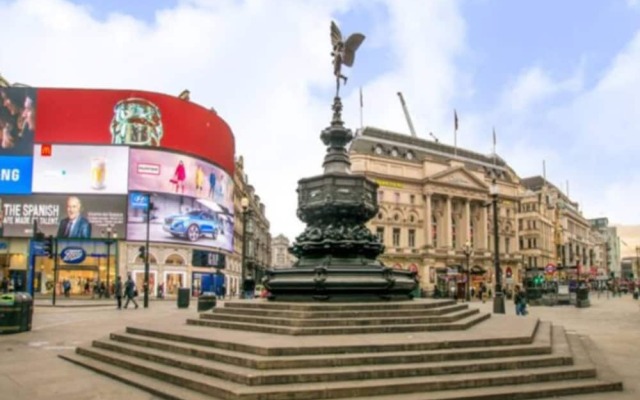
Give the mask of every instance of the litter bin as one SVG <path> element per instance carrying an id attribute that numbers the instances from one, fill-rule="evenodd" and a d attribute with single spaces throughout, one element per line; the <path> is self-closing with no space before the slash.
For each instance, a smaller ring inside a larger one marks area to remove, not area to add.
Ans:
<path id="1" fill-rule="evenodd" d="M 177 307 L 180 308 L 187 308 L 189 307 L 190 299 L 190 289 L 188 288 L 180 288 L 178 289 L 177 300 Z"/>
<path id="2" fill-rule="evenodd" d="M 27 293 L 18 292 L 5 294 L 0 295 L 0 334 L 5 333 L 14 333 L 26 331 L 30 331 L 32 326 L 33 306 L 33 298 Z"/>
<path id="3" fill-rule="evenodd" d="M 206 292 L 198 297 L 198 301 L 197 310 L 198 312 L 211 310 L 211 309 L 215 308 L 217 300 L 215 293 L 211 292 Z"/>

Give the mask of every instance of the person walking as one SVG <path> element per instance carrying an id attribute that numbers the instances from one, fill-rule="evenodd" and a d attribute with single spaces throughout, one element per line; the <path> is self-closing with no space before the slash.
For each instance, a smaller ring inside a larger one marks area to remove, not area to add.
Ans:
<path id="1" fill-rule="evenodd" d="M 126 299 L 126 301 L 124 306 L 125 310 L 127 308 L 130 301 L 132 301 L 135 306 L 136 310 L 138 308 L 138 304 L 135 299 L 135 294 L 136 296 L 135 289 L 136 289 L 135 284 L 131 277 L 131 275 L 128 275 L 128 279 L 125 283 L 124 292 Z"/>
<path id="2" fill-rule="evenodd" d="M 117 309 L 121 309 L 122 307 L 123 286 L 121 276 L 117 276 L 115 285 L 114 290 L 114 294 L 116 298 L 117 302 Z"/>
<path id="3" fill-rule="evenodd" d="M 524 316 L 527 314 L 526 307 L 526 296 L 525 291 L 521 290 L 520 286 L 516 286 L 514 290 L 515 292 L 514 300 L 516 312 L 516 315 L 520 315 Z"/>

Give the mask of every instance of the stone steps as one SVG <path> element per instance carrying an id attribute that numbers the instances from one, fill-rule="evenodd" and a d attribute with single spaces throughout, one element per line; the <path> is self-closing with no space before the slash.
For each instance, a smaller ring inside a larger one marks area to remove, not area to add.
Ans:
<path id="1" fill-rule="evenodd" d="M 495 371 L 511 369 L 537 368 L 572 364 L 571 356 L 567 351 L 563 354 L 525 356 L 518 354 L 502 358 L 476 359 L 472 364 L 467 360 L 441 360 L 429 362 L 385 364 L 372 363 L 352 365 L 342 365 L 326 367 L 316 367 L 297 365 L 289 369 L 256 370 L 248 367 L 233 365 L 203 357 L 208 353 L 192 354 L 180 354 L 170 351 L 155 349 L 109 340 L 93 341 L 93 347 L 101 350 L 105 350 L 191 371 L 251 386 L 289 383 L 328 382 L 346 380 L 381 379 L 423 375 L 458 374 L 474 372 Z M 80 348 L 78 353 L 91 357 L 96 351 L 92 348 Z"/>
<path id="2" fill-rule="evenodd" d="M 314 383 L 280 384 L 253 386 L 243 385 L 215 377 L 132 357 L 92 348 L 91 352 L 80 351 L 72 361 L 82 364 L 84 358 L 129 370 L 133 373 L 151 377 L 204 394 L 213 393 L 218 397 L 225 399 L 278 400 L 300 400 L 324 398 L 341 398 L 388 395 L 395 395 L 401 393 L 410 393 L 494 386 L 528 384 L 553 381 L 592 378 L 597 375 L 593 366 L 570 366 L 469 373 L 464 374 L 391 378 L 372 380 L 356 380 Z M 100 369 L 94 361 L 94 370 Z"/>
<path id="3" fill-rule="evenodd" d="M 452 322 L 445 322 L 421 324 L 383 324 L 359 326 L 298 327 L 286 326 L 277 326 L 265 324 L 244 322 L 211 320 L 202 318 L 194 319 L 187 319 L 187 324 L 227 329 L 269 333 L 283 335 L 341 335 L 364 334 L 406 332 L 431 331 L 458 330 L 465 330 L 478 323 L 490 318 L 490 314 L 480 314 L 476 312 L 474 315 L 463 317 Z"/>
<path id="4" fill-rule="evenodd" d="M 373 310 L 421 310 L 451 306 L 456 304 L 455 300 L 446 299 L 438 300 L 428 300 L 420 299 L 412 301 L 396 302 L 378 302 L 356 303 L 318 303 L 290 302 L 272 302 L 262 299 L 249 301 L 228 301 L 224 303 L 224 307 L 248 309 L 273 310 L 283 310 L 307 312 L 324 312 L 359 311 L 367 312 Z"/>
<path id="5" fill-rule="evenodd" d="M 404 364 L 445 361 L 476 360 L 522 356 L 546 355 L 551 354 L 550 335 L 550 328 L 547 323 L 546 334 L 538 334 L 531 345 L 508 345 L 498 346 L 494 345 L 477 347 L 428 350 L 389 351 L 370 353 L 359 352 L 355 353 L 335 354 L 330 357 L 323 355 L 289 355 L 274 357 L 224 350 L 212 346 L 191 344 L 180 341 L 160 339 L 126 333 L 118 334 L 111 334 L 110 339 L 115 342 L 139 346 L 147 348 L 160 350 L 172 353 L 191 356 L 259 370 L 272 369 L 313 368 L 359 365 Z"/>
<path id="6" fill-rule="evenodd" d="M 203 335 L 199 327 L 192 327 L 198 330 L 187 333 L 179 329 L 171 330 L 161 330 L 139 327 L 127 327 L 125 333 L 142 337 L 179 342 L 190 345 L 204 346 L 222 350 L 238 352 L 264 356 L 280 356 L 331 355 L 338 356 L 342 354 L 396 352 L 467 349 L 477 347 L 491 347 L 519 345 L 527 345 L 532 343 L 540 326 L 551 326 L 545 322 L 540 323 L 536 321 L 533 325 L 532 331 L 522 335 L 498 337 L 459 337 L 454 340 L 441 340 L 419 341 L 403 340 L 399 342 L 390 342 L 376 341 L 377 337 L 371 339 L 374 344 L 358 339 L 356 343 L 342 344 L 337 341 L 328 340 L 320 338 L 311 345 L 294 342 L 290 344 L 264 345 L 249 340 L 239 341 L 215 339 L 212 335 Z"/>
<path id="7" fill-rule="evenodd" d="M 309 400 L 313 399 L 444 400 L 462 399 L 470 400 L 530 399 L 619 390 L 623 387 L 614 375 L 599 375 L 590 356 L 588 343 L 574 334 L 567 334 L 562 327 L 530 319 L 501 316 L 487 320 L 488 316 L 476 312 L 454 322 L 442 323 L 424 323 L 426 318 L 454 315 L 467 311 L 467 307 L 426 316 L 421 311 L 450 308 L 456 304 L 427 301 L 412 303 L 408 310 L 391 303 L 379 303 L 388 308 L 380 314 L 368 316 L 371 324 L 340 325 L 340 318 L 330 313 L 354 313 L 360 304 L 274 304 L 246 301 L 238 308 L 239 321 L 220 321 L 215 318 L 234 314 L 216 312 L 188 320 L 186 325 L 167 328 L 157 326 L 131 327 L 59 357 L 150 392 L 161 398 L 190 400 L 213 399 L 236 400 Z M 280 319 L 306 321 L 311 326 L 269 325 L 279 314 L 264 315 L 244 314 L 246 310 L 283 313 Z M 380 317 L 386 312 L 406 311 L 412 312 L 417 310 L 417 316 L 409 313 L 393 317 Z M 365 318 L 351 317 L 344 319 L 361 320 Z"/>
<path id="8" fill-rule="evenodd" d="M 249 315 L 228 314 L 214 313 L 206 313 L 200 314 L 200 319 L 219 321 L 223 321 L 241 323 L 250 323 L 275 326 L 302 327 L 325 327 L 356 326 L 391 325 L 418 325 L 454 322 L 479 313 L 479 309 L 463 309 L 448 312 L 446 315 L 425 316 L 413 315 L 403 317 L 395 316 L 375 317 L 371 316 L 367 317 L 353 317 L 343 318 L 339 317 L 329 318 L 302 318 L 280 317 Z"/>
<path id="9" fill-rule="evenodd" d="M 333 318 L 337 319 L 354 318 L 362 318 L 375 317 L 379 318 L 390 317 L 420 317 L 446 314 L 467 309 L 469 305 L 463 304 L 455 304 L 436 307 L 411 308 L 407 309 L 376 309 L 362 310 L 340 311 L 308 311 L 280 309 L 238 307 L 233 304 L 226 303 L 223 307 L 217 307 L 212 310 L 212 314 L 237 315 L 268 317 L 286 318 L 301 319 L 299 318 L 320 319 L 326 319 Z"/>

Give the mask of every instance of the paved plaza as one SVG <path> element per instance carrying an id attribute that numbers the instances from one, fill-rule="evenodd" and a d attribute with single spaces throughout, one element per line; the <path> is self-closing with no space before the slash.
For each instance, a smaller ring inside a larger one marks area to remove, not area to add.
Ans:
<path id="1" fill-rule="evenodd" d="M 0 398 L 27 400 L 62 398 L 66 400 L 87 399 L 154 399 L 155 397 L 59 359 L 57 354 L 71 351 L 77 346 L 106 336 L 111 332 L 123 330 L 126 325 L 158 325 L 169 328 L 181 324 L 188 318 L 196 315 L 195 303 L 188 309 L 177 309 L 175 301 L 151 301 L 149 309 L 116 310 L 108 301 L 75 301 L 66 299 L 59 302 L 59 306 L 51 307 L 46 300 L 37 300 L 32 332 L 0 336 Z M 513 302 L 507 301 L 507 316 L 495 316 L 491 318 L 506 318 L 517 324 L 522 318 L 547 320 L 562 325 L 569 331 L 587 335 L 598 349 L 601 360 L 596 360 L 599 364 L 606 363 L 621 377 L 625 386 L 625 392 L 566 397 L 567 399 L 584 400 L 605 398 L 627 400 L 640 398 L 640 351 L 637 343 L 640 339 L 640 303 L 628 295 L 620 298 L 594 297 L 590 308 L 580 309 L 569 306 L 547 307 L 530 307 L 528 317 L 515 317 Z M 491 303 L 475 302 L 471 305 L 488 313 L 492 307 Z"/>

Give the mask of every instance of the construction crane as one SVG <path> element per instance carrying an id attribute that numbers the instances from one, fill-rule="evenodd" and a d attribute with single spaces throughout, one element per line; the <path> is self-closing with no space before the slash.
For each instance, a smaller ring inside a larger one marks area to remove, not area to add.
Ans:
<path id="1" fill-rule="evenodd" d="M 405 101 L 401 92 L 397 92 L 397 94 L 399 98 L 408 124 L 411 134 L 413 137 L 417 137 L 410 115 L 406 106 L 406 105 Z"/>

